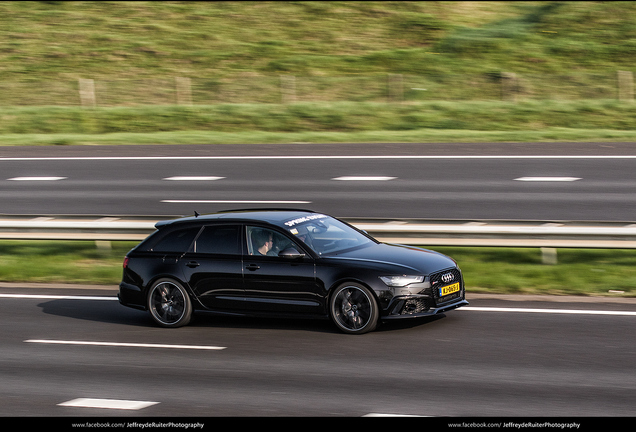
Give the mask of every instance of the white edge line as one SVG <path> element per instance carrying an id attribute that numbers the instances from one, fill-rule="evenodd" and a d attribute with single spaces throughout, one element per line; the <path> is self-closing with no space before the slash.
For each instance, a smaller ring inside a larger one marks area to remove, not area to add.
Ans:
<path id="1" fill-rule="evenodd" d="M 559 309 L 547 309 L 525 308 L 511 308 L 489 307 L 478 307 L 468 306 L 457 309 L 460 310 L 479 311 L 488 312 L 506 312 L 529 313 L 540 313 L 563 314 L 601 315 L 626 316 L 636 316 L 636 312 L 632 311 L 609 311 L 587 310 Z"/>
<path id="2" fill-rule="evenodd" d="M 64 345 L 99 346 L 124 347 L 153 348 L 183 349 L 202 350 L 223 350 L 227 347 L 214 346 L 192 345 L 157 344 L 137 343 L 100 342 L 94 341 L 75 341 L 55 340 L 33 339 L 23 341 L 26 343 L 53 344 Z"/>
<path id="3" fill-rule="evenodd" d="M 457 310 L 464 310 L 488 312 L 506 312 L 529 313 L 577 314 L 598 315 L 629 316 L 636 316 L 636 311 L 610 311 L 562 309 L 515 308 L 489 307 L 483 307 L 465 306 Z M 75 300 L 99 300 L 116 301 L 118 297 L 92 296 L 34 295 L 15 294 L 0 294 L 0 298 L 29 299 L 52 299 Z M 110 344 L 112 343 L 93 342 L 53 341 L 49 342 L 41 341 L 37 341 L 41 343 L 58 343 L 93 344 Z M 189 346 L 172 345 L 164 347 L 193 347 Z M 141 346 L 138 343 L 129 346 Z M 151 344 L 150 347 L 157 347 Z M 120 345 L 124 347 L 130 345 Z"/>
<path id="4" fill-rule="evenodd" d="M 111 296 L 112 297 L 100 296 L 80 296 L 58 295 L 38 295 L 16 294 L 0 294 L 0 298 L 30 299 L 51 299 L 90 300 L 118 300 L 117 297 Z"/>
<path id="5" fill-rule="evenodd" d="M 292 159 L 304 159 L 308 160 L 315 159 L 636 159 L 636 155 L 559 155 L 555 156 L 537 155 L 422 155 L 390 155 L 378 156 L 370 155 L 328 156 L 319 156 L 314 156 L 184 156 L 180 157 L 158 156 L 102 157 L 0 157 L 0 162 L 5 161 L 46 161 L 95 160 L 242 160 L 264 160 L 271 159 L 275 160 Z"/>
<path id="6" fill-rule="evenodd" d="M 109 399 L 83 398 L 78 398 L 62 403 L 56 405 L 60 406 L 69 407 L 94 408 L 112 409 L 131 410 L 138 410 L 160 403 L 158 402 L 125 400 Z"/>

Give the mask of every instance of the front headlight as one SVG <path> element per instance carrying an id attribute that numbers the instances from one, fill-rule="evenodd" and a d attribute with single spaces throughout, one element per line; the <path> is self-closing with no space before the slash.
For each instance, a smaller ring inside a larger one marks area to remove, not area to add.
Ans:
<path id="1" fill-rule="evenodd" d="M 380 278 L 387 286 L 392 287 L 403 287 L 415 283 L 422 283 L 424 280 L 424 276 L 417 276 L 401 275 L 399 276 L 381 276 Z"/>

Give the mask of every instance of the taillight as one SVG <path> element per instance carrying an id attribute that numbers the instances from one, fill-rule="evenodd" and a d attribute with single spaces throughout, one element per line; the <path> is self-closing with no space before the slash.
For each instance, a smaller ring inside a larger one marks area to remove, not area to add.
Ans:
<path id="1" fill-rule="evenodd" d="M 123 264 L 123 268 L 126 269 L 128 267 L 129 257 L 126 256 L 124 259 Z"/>

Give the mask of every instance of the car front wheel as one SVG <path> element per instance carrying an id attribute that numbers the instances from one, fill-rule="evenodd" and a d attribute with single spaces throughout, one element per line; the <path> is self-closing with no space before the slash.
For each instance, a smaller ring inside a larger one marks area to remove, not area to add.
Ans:
<path id="1" fill-rule="evenodd" d="M 330 304 L 330 310 L 332 319 L 338 328 L 345 333 L 354 334 L 361 334 L 369 332 L 375 329 L 378 321 L 379 313 L 378 306 L 372 293 L 365 287 L 361 285 L 353 283 L 348 283 L 340 286 L 336 289 L 331 297 Z"/>
<path id="2" fill-rule="evenodd" d="M 160 279 L 153 284 L 148 294 L 148 308 L 154 321 L 161 326 L 175 328 L 187 325 L 190 321 L 192 314 L 192 305 L 188 294 L 183 286 L 177 282 L 169 279 Z"/>

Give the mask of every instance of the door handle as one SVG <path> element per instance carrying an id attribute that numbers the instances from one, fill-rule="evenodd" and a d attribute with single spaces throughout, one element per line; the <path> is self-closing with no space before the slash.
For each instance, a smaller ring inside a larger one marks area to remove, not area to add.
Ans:
<path id="1" fill-rule="evenodd" d="M 255 264 L 249 264 L 251 265 L 247 265 L 246 268 L 251 271 L 254 271 L 260 269 L 260 266 Z"/>
<path id="2" fill-rule="evenodd" d="M 194 261 L 191 261 L 187 263 L 186 266 L 190 268 L 195 268 L 199 266 L 200 264 L 198 262 Z"/>

